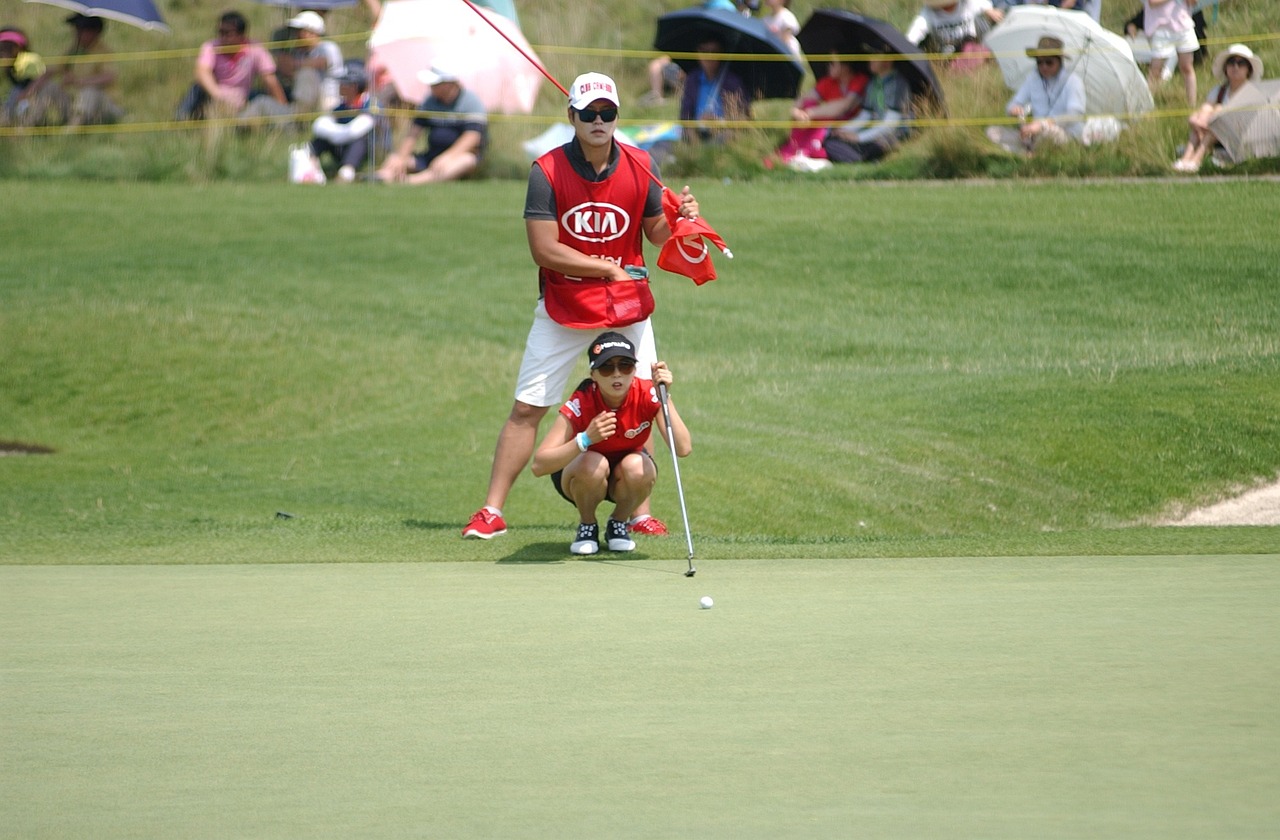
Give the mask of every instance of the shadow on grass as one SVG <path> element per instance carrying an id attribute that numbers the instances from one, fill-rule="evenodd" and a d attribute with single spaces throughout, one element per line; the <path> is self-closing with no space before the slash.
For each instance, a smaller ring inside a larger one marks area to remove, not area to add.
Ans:
<path id="1" fill-rule="evenodd" d="M 497 564 L 563 563 L 570 558 L 566 556 L 567 548 L 563 542 L 545 542 L 528 544 L 520 547 L 512 553 L 497 560 Z"/>
<path id="2" fill-rule="evenodd" d="M 415 519 L 406 519 L 403 523 L 406 528 L 419 530 L 438 531 L 448 530 L 457 528 L 457 524 L 453 522 L 433 522 Z"/>

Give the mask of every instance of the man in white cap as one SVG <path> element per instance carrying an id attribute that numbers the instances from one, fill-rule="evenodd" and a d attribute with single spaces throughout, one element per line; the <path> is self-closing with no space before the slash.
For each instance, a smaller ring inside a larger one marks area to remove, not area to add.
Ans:
<path id="1" fill-rule="evenodd" d="M 294 107 L 300 113 L 328 112 L 337 104 L 339 97 L 339 80 L 345 69 L 343 54 L 340 47 L 334 42 L 323 38 L 326 28 L 324 19 L 316 11 L 304 11 L 288 21 L 289 28 L 296 31 L 298 40 L 302 45 L 302 54 L 297 61 L 292 91 Z"/>
<path id="2" fill-rule="evenodd" d="M 617 330 L 635 345 L 640 369 L 649 371 L 657 355 L 649 316 L 655 306 L 644 268 L 643 239 L 660 246 L 670 237 L 657 166 L 644 151 L 614 141 L 620 106 L 615 80 L 597 72 L 577 76 L 569 90 L 568 116 L 575 138 L 535 160 L 529 178 L 524 216 L 531 255 L 539 269 L 539 298 L 518 377 L 513 407 L 498 437 L 485 503 L 463 528 L 462 537 L 487 539 L 507 532 L 501 509 L 514 482 L 534 453 L 539 423 L 550 407 L 559 404 L 575 365 L 595 337 L 605 330 Z M 638 508 L 629 526 L 633 532 L 655 535 L 666 534 L 665 525 L 649 515 L 647 498 Z M 698 204 L 686 185 L 679 197 L 681 216 L 697 217 Z"/>
<path id="3" fill-rule="evenodd" d="M 475 171 L 482 160 L 487 140 L 487 117 L 484 104 L 476 94 L 463 88 L 458 74 L 442 61 L 419 74 L 419 79 L 429 86 L 430 92 L 418 109 L 423 114 L 414 119 L 407 133 L 395 151 L 389 155 L 376 176 L 380 181 L 422 184 L 460 179 Z M 424 132 L 427 139 L 426 151 L 416 154 L 415 150 Z"/>

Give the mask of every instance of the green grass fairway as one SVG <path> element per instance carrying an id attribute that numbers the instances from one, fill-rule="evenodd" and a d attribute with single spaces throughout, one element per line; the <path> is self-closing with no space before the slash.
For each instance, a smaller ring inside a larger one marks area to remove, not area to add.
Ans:
<path id="1" fill-rule="evenodd" d="M 0 566 L 0 836 L 16 838 L 457 837 L 1273 838 L 1280 821 L 1280 716 L 1276 702 L 1280 661 L 1280 556 L 707 562 L 690 581 L 679 563 L 658 561 L 186 566 Z M 711 611 L 697 609 L 704 593 L 717 599 Z"/>

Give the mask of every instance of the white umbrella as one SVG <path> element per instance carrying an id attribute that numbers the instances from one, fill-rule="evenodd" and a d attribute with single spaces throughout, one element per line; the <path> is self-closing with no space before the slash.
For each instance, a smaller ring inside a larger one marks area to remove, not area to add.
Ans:
<path id="1" fill-rule="evenodd" d="M 538 61 L 517 25 L 510 20 L 488 9 L 474 9 L 460 0 L 392 0 L 386 3 L 371 36 L 370 45 L 374 60 L 386 67 L 400 96 L 408 102 L 421 103 L 426 97 L 427 85 L 420 80 L 419 73 L 437 61 L 444 63 L 460 77 L 463 87 L 478 95 L 490 112 L 531 113 L 543 75 L 531 61 Z M 496 31 L 495 27 L 518 45 L 518 50 Z"/>
<path id="2" fill-rule="evenodd" d="M 1025 51 L 1035 47 L 1042 36 L 1053 36 L 1063 41 L 1067 54 L 1063 72 L 1073 73 L 1083 80 L 1086 92 L 1086 114 L 1123 116 L 1152 110 L 1154 105 L 1145 74 L 1138 66 L 1129 43 L 1117 34 L 1105 29 L 1086 12 L 1066 11 L 1054 7 L 1037 5 L 1012 7 L 1002 22 L 988 32 L 983 41 L 996 57 L 1006 84 L 1015 91 L 1035 68 L 1034 62 Z"/>
<path id="3" fill-rule="evenodd" d="M 1280 156 L 1280 80 L 1249 82 L 1236 93 L 1210 123 L 1210 129 L 1226 149 L 1230 160 L 1236 163 L 1253 158 Z"/>

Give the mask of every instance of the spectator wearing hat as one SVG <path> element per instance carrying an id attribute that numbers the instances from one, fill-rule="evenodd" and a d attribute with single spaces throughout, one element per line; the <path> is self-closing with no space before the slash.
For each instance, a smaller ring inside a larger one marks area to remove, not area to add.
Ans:
<path id="1" fill-rule="evenodd" d="M 657 360 L 650 315 L 655 307 L 643 259 L 643 240 L 662 246 L 670 236 L 658 168 L 646 152 L 621 145 L 614 139 L 621 103 L 616 82 L 604 74 L 592 72 L 579 75 L 570 86 L 567 116 L 575 134 L 571 140 L 539 157 L 530 168 L 524 213 L 529 250 L 538 269 L 538 299 L 517 380 L 512 408 L 498 436 L 484 506 L 475 512 L 462 531 L 463 538 L 489 539 L 507 532 L 502 508 L 513 485 L 535 451 L 539 423 L 550 407 L 560 402 L 576 361 L 603 329 L 621 332 L 636 350 L 633 356 L 645 371 Z M 630 526 L 633 531 L 657 536 L 668 532 L 663 522 L 649 515 L 647 500 L 639 505 Z M 697 218 L 699 207 L 686 186 L 677 199 L 679 216 Z"/>
<path id="2" fill-rule="evenodd" d="M 1181 157 L 1173 163 L 1175 171 L 1191 173 L 1198 172 L 1204 159 L 1219 143 L 1211 130 L 1212 121 L 1222 109 L 1247 83 L 1260 81 L 1263 76 L 1263 62 L 1245 44 L 1233 44 L 1215 57 L 1212 70 L 1214 77 L 1220 82 L 1210 90 L 1205 102 L 1189 116 L 1190 134 L 1189 141 Z"/>
<path id="3" fill-rule="evenodd" d="M 296 32 L 301 45 L 295 64 L 292 87 L 292 101 L 299 114 L 331 110 L 339 101 L 339 78 L 345 73 L 342 49 L 333 41 L 324 39 L 326 28 L 325 20 L 316 11 L 304 11 L 288 21 L 288 27 Z"/>
<path id="4" fill-rule="evenodd" d="M 376 179 L 388 182 L 402 182 L 414 185 L 461 179 L 474 172 L 481 162 L 487 141 L 487 117 L 484 105 L 478 96 L 464 88 L 458 75 L 447 64 L 439 63 L 418 76 L 430 88 L 429 94 L 418 108 L 420 115 L 415 117 L 402 141 L 377 172 Z M 425 152 L 415 152 L 423 135 L 427 138 Z"/>
<path id="5" fill-rule="evenodd" d="M 589 377 L 583 380 L 560 410 L 534 455 L 531 472 L 536 476 L 549 476 L 558 493 L 577 508 L 580 520 L 569 550 L 576 555 L 597 554 L 601 541 L 596 509 L 607 500 L 615 505 L 605 527 L 604 543 L 610 551 L 625 552 L 635 549 L 627 523 L 641 503 L 650 497 L 658 474 L 651 452 L 646 447 L 655 424 L 675 455 L 685 458 L 692 450 L 691 437 L 672 400 L 668 399 L 671 432 L 657 420 L 661 407 L 657 386 L 670 387 L 674 378 L 664 362 L 654 362 L 644 379 L 637 369 L 637 351 L 629 338 L 611 330 L 596 337 L 588 348 Z"/>
<path id="6" fill-rule="evenodd" d="M 339 102 L 330 114 L 320 116 L 313 122 L 311 146 L 312 155 L 319 161 L 326 156 L 331 156 L 338 164 L 336 179 L 340 184 L 354 181 L 356 173 L 369 157 L 377 123 L 376 119 L 368 110 L 369 98 L 364 68 L 353 62 L 347 66 L 339 80 Z"/>
<path id="7" fill-rule="evenodd" d="M 925 0 L 924 5 L 905 32 L 906 37 L 912 44 L 945 53 L 960 52 L 970 43 L 980 43 L 984 34 L 995 24 L 1003 20 L 1004 12 L 993 6 L 992 0 Z"/>
<path id="8" fill-rule="evenodd" d="M 276 64 L 269 52 L 259 43 L 248 38 L 248 21 L 240 12 L 230 11 L 222 14 L 218 20 L 217 37 L 201 44 L 195 67 L 195 83 L 179 105 L 177 117 L 184 120 L 204 118 L 210 105 L 223 115 L 256 116 L 267 114 L 284 114 L 290 112 L 288 100 L 276 74 Z M 260 79 L 267 92 L 253 97 L 254 83 Z"/>
<path id="9" fill-rule="evenodd" d="M 123 110 L 111 99 L 110 92 L 118 77 L 116 70 L 107 59 L 111 52 L 102 41 L 106 22 L 102 19 L 77 13 L 70 16 L 65 21 L 73 27 L 73 41 L 67 55 L 75 59 L 50 72 L 53 77 L 52 81 L 65 96 L 68 126 L 115 123 L 123 116 Z"/>
<path id="10" fill-rule="evenodd" d="M 1035 47 L 1026 51 L 1027 56 L 1035 61 L 1036 73 L 1029 74 L 1007 105 L 1005 113 L 1020 120 L 1020 126 L 991 126 L 986 131 L 988 138 L 1012 153 L 1029 153 L 1045 141 L 1061 144 L 1083 136 L 1086 107 L 1086 94 L 1083 80 L 1065 70 L 1066 55 L 1063 42 L 1056 37 L 1042 36 Z"/>
<path id="11" fill-rule="evenodd" d="M 27 126 L 44 125 L 56 117 L 54 105 L 42 91 L 47 78 L 45 64 L 42 58 L 30 49 L 30 43 L 24 31 L 14 27 L 0 28 L 0 66 L 10 86 L 0 110 L 0 124 Z"/>

